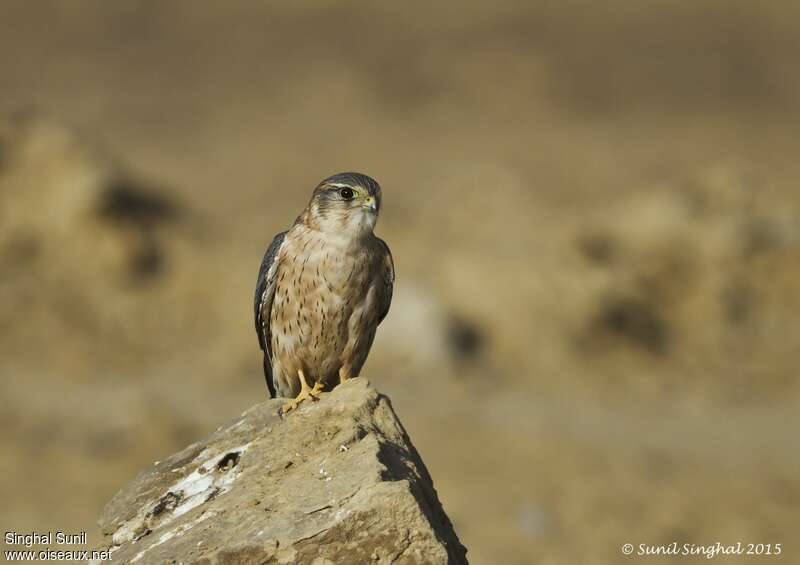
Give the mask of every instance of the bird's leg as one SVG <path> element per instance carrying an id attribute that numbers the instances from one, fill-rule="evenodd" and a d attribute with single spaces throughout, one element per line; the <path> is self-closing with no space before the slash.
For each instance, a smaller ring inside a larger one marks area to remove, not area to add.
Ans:
<path id="1" fill-rule="evenodd" d="M 310 398 L 316 400 L 324 388 L 320 381 L 316 382 L 312 389 L 307 383 L 302 369 L 298 371 L 298 376 L 301 383 L 301 390 L 297 397 L 283 405 L 282 409 L 284 413 L 286 413 L 297 408 L 302 401 Z"/>
<path id="2" fill-rule="evenodd" d="M 339 372 L 340 384 L 342 384 L 348 380 L 350 379 L 349 372 L 344 368 L 346 367 L 340 367 Z"/>

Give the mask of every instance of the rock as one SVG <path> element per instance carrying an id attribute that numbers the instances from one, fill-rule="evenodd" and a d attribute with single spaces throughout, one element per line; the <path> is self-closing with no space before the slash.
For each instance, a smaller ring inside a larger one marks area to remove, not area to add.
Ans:
<path id="1" fill-rule="evenodd" d="M 99 523 L 115 562 L 144 564 L 149 563 L 466 563 L 466 553 L 440 503 L 427 470 L 385 396 L 378 394 L 364 378 L 356 378 L 285 416 L 278 415 L 283 399 L 274 399 L 256 405 L 206 439 L 188 447 L 142 473 L 109 502 Z"/>
<path id="2" fill-rule="evenodd" d="M 162 191 L 135 179 L 114 160 L 67 127 L 38 113 L 21 113 L 10 115 L 0 114 L 0 265 L 15 271 L 25 268 L 47 273 L 47 265 L 53 265 L 73 279 L 118 278 L 134 283 L 156 278 L 167 259 L 166 228 L 173 228 L 183 212 L 182 208 Z"/>
<path id="3" fill-rule="evenodd" d="M 78 133 L 54 119 L 37 112 L 0 113 L 0 273 L 0 327 L 15 327 L 8 338 L 0 340 L 0 359 L 13 359 L 19 364 L 51 372 L 55 366 L 59 375 L 82 379 L 92 373 L 107 377 L 108 371 L 101 368 L 94 373 L 88 367 L 120 368 L 135 349 L 139 358 L 149 358 L 162 344 L 154 344 L 152 336 L 180 333 L 162 329 L 191 326 L 198 302 L 211 304 L 209 312 L 217 308 L 209 296 L 219 292 L 219 281 L 206 291 L 195 281 L 216 278 L 208 272 L 219 269 L 211 259 L 208 246 L 198 245 L 189 208 L 162 186 L 144 180 Z M 206 296 L 190 296 L 189 286 Z M 146 347 L 152 354 L 140 354 Z"/>

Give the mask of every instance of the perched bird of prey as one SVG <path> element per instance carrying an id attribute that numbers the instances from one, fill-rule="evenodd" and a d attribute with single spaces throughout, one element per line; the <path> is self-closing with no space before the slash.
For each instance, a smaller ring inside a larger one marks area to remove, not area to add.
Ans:
<path id="1" fill-rule="evenodd" d="M 360 173 L 349 172 L 335 175 L 324 180 L 314 189 L 311 200 L 290 229 L 275 236 L 263 259 L 258 276 L 254 307 L 256 331 L 263 354 L 264 372 L 271 398 L 277 395 L 294 399 L 283 406 L 284 413 L 294 409 L 305 399 L 317 397 L 321 392 L 358 375 L 371 347 L 377 327 L 388 313 L 392 296 L 394 277 L 392 256 L 386 243 L 373 234 L 381 204 L 381 188 L 375 180 Z"/>

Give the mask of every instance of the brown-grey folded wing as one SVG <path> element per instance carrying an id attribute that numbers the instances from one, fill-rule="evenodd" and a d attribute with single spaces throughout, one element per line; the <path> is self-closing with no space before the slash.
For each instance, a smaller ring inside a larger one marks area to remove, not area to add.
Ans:
<path id="1" fill-rule="evenodd" d="M 378 310 L 379 308 L 378 324 L 385 318 L 389 311 L 392 298 L 395 274 L 392 255 L 388 245 L 378 237 L 378 241 L 382 250 L 382 261 L 380 262 L 381 274 L 383 285 L 380 289 L 378 297 Z"/>
<path id="2" fill-rule="evenodd" d="M 271 360 L 272 355 L 270 341 L 271 332 L 270 325 L 270 314 L 275 292 L 275 284 L 279 268 L 278 260 L 279 252 L 287 232 L 283 232 L 276 235 L 266 252 L 262 261 L 259 271 L 254 299 L 254 307 L 255 327 L 261 349 L 264 353 L 264 373 L 271 396 L 275 396 L 274 384 L 272 381 Z"/>

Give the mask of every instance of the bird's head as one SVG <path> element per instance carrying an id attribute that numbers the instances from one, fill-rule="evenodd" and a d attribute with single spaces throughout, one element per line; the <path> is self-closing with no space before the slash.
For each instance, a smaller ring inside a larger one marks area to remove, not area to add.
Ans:
<path id="1" fill-rule="evenodd" d="M 307 211 L 306 221 L 313 227 L 321 231 L 350 238 L 359 238 L 371 233 L 376 224 L 381 203 L 381 190 L 379 184 L 367 175 L 352 172 L 338 174 L 325 179 L 316 187 Z"/>

